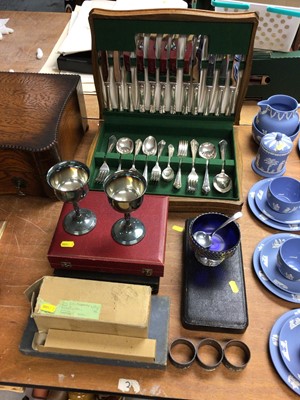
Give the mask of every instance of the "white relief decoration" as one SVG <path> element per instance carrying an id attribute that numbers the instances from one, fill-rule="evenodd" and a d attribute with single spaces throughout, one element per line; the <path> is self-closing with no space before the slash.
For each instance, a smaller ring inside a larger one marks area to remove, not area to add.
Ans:
<path id="1" fill-rule="evenodd" d="M 288 344 L 286 340 L 282 341 L 280 341 L 281 351 L 282 355 L 290 362 L 291 361 L 290 358 L 288 350 Z"/>
<path id="2" fill-rule="evenodd" d="M 267 268 L 268 266 L 268 256 L 267 255 L 263 255 L 262 258 L 262 262 Z"/>
<path id="3" fill-rule="evenodd" d="M 273 345 L 277 347 L 278 347 L 279 338 L 277 334 L 273 334 L 271 338 L 272 342 Z"/>

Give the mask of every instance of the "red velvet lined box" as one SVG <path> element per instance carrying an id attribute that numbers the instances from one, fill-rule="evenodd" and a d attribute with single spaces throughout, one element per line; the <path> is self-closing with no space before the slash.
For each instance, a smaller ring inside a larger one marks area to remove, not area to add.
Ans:
<path id="1" fill-rule="evenodd" d="M 48 253 L 48 259 L 52 267 L 56 269 L 62 269 L 105 272 L 115 274 L 127 274 L 162 277 L 164 272 L 164 266 L 168 204 L 168 196 L 159 196 L 145 195 L 141 207 L 133 213 L 134 217 L 138 218 L 145 224 L 146 234 L 140 243 L 130 246 L 121 245 L 115 242 L 111 235 L 111 228 L 115 221 L 122 218 L 121 214 L 112 209 L 105 194 L 101 192 L 90 191 L 86 197 L 80 203 L 80 207 L 89 208 L 97 215 L 97 225 L 91 232 L 80 236 L 71 235 L 64 231 L 63 220 L 66 214 L 73 209 L 72 204 L 64 204 Z"/>

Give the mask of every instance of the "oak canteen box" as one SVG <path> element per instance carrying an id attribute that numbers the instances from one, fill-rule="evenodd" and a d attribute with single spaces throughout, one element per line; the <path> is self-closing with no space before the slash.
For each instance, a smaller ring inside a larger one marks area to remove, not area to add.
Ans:
<path id="1" fill-rule="evenodd" d="M 0 72 L 0 194 L 12 194 L 45 196 L 54 197 L 52 190 L 47 186 L 46 177 L 48 169 L 53 165 L 63 160 L 72 159 L 86 129 L 85 108 L 80 79 L 79 75 L 62 75 L 52 74 Z"/>

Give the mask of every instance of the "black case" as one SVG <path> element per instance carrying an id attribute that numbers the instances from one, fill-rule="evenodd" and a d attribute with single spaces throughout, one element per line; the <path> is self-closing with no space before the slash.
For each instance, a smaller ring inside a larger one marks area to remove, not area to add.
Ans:
<path id="1" fill-rule="evenodd" d="M 192 219 L 188 219 L 185 225 L 183 263 L 182 298 L 181 319 L 183 325 L 186 329 L 195 330 L 204 330 L 224 332 L 241 333 L 245 331 L 248 325 L 248 316 L 243 268 L 241 246 L 239 246 L 236 252 L 231 258 L 226 260 L 216 267 L 209 267 L 201 265 L 196 259 L 189 245 L 188 236 L 187 232 Z"/>

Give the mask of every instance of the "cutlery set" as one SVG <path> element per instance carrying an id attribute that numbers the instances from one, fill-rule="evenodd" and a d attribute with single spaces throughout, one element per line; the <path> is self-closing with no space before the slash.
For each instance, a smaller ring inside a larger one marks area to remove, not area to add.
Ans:
<path id="1" fill-rule="evenodd" d="M 228 116 L 234 113 L 236 99 L 244 68 L 245 56 L 232 54 L 214 54 L 209 52 L 209 41 L 207 35 L 157 34 L 141 34 L 135 35 L 135 51 L 129 51 L 110 50 L 98 52 L 99 68 L 105 108 L 108 111 L 119 111 L 159 113 L 202 115 L 207 116 L 211 114 L 218 116 L 222 114 Z"/>
<path id="2" fill-rule="evenodd" d="M 200 145 L 196 139 L 189 140 L 179 140 L 176 155 L 175 168 L 172 167 L 172 158 L 177 149 L 171 144 L 167 144 L 165 140 L 160 140 L 158 144 L 154 136 L 147 136 L 144 140 L 138 139 L 134 142 L 128 137 L 122 137 L 117 139 L 115 135 L 111 135 L 108 140 L 107 149 L 104 156 L 104 159 L 99 169 L 96 177 L 94 183 L 98 186 L 104 182 L 106 178 L 111 172 L 107 162 L 107 157 L 108 153 L 112 153 L 115 147 L 119 155 L 118 170 L 120 169 L 122 154 L 129 154 L 133 153 L 130 170 L 137 170 L 136 163 L 136 158 L 141 150 L 144 155 L 144 168 L 142 172 L 146 182 L 158 183 L 159 181 L 172 182 L 173 189 L 178 190 L 182 188 L 182 161 L 191 155 L 191 168 L 187 174 L 186 185 L 186 191 L 191 194 L 196 194 L 199 182 L 199 176 L 195 165 L 197 154 L 201 158 L 206 159 L 205 171 L 203 173 L 203 182 L 201 188 L 202 194 L 208 195 L 211 190 L 208 166 L 208 159 L 216 157 L 217 151 L 214 145 L 209 142 L 205 142 Z M 222 160 L 222 168 L 220 173 L 215 175 L 213 182 L 214 188 L 220 193 L 226 193 L 231 189 L 232 185 L 231 178 L 224 172 L 225 154 L 227 143 L 224 139 L 219 142 L 219 147 Z M 167 165 L 162 169 L 160 163 L 160 158 L 164 151 L 166 147 L 166 157 L 161 163 Z M 148 158 L 152 156 L 152 168 L 148 173 Z"/>

